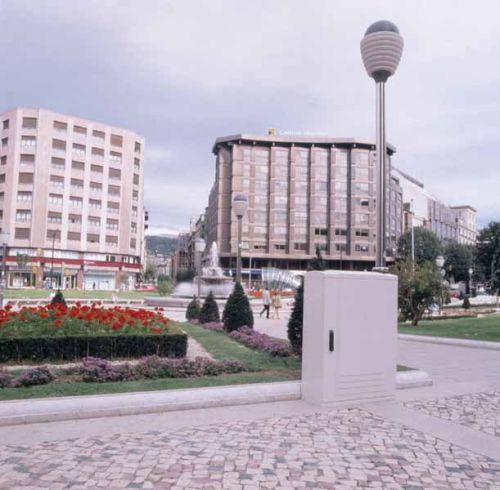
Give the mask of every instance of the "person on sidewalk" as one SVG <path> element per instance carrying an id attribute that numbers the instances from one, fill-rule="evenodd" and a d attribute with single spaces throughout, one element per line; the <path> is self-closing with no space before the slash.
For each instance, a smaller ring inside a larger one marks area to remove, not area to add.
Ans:
<path id="1" fill-rule="evenodd" d="M 261 312 L 260 313 L 260 317 L 262 317 L 262 313 L 266 312 L 266 318 L 269 320 L 271 299 L 269 289 L 266 287 L 262 294 L 263 308 Z"/>
<path id="2" fill-rule="evenodd" d="M 271 305 L 273 309 L 271 316 L 272 319 L 280 319 L 279 315 L 279 311 L 282 305 L 281 302 L 281 298 L 278 292 L 276 292 L 272 297 L 271 301 Z"/>

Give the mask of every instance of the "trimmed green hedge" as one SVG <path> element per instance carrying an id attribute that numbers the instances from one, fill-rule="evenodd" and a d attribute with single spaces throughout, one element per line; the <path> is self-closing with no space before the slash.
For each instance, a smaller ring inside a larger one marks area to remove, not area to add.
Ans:
<path id="1" fill-rule="evenodd" d="M 187 349 L 187 335 L 183 333 L 160 335 L 140 335 L 84 336 L 12 338 L 0 339 L 0 362 L 20 361 L 73 361 L 91 356 L 105 359 L 124 358 L 138 358 L 143 356 L 156 355 L 163 357 L 185 357 Z"/>

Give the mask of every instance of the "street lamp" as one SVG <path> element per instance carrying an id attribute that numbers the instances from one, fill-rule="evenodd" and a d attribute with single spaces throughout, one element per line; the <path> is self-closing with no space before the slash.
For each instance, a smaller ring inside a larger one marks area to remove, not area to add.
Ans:
<path id="1" fill-rule="evenodd" d="M 442 278 L 441 282 L 443 287 L 445 283 L 444 278 L 446 272 L 444 268 L 445 261 L 444 256 L 440 255 L 436 257 L 435 262 L 435 263 L 439 270 Z M 443 299 L 443 290 L 441 290 L 440 299 L 440 305 L 438 306 L 442 307 Z"/>
<path id="2" fill-rule="evenodd" d="M 6 273 L 7 257 L 7 243 L 8 233 L 4 232 L 0 234 L 0 239 L 2 246 L 2 264 L 0 280 L 0 309 L 4 308 L 3 307 L 4 297 L 4 290 L 7 286 L 7 277 Z"/>
<path id="3" fill-rule="evenodd" d="M 238 221 L 237 243 L 237 270 L 236 281 L 241 283 L 241 272 L 242 266 L 241 259 L 242 237 L 242 218 L 246 213 L 248 206 L 248 199 L 246 195 L 247 194 L 239 193 L 234 196 L 233 201 L 233 210 L 236 216 Z"/>
<path id="4" fill-rule="evenodd" d="M 474 270 L 472 267 L 468 269 L 469 278 L 468 285 L 468 294 L 471 295 L 472 293 L 471 289 L 472 287 L 472 277 Z"/>
<path id="5" fill-rule="evenodd" d="M 197 276 L 197 291 L 198 301 L 201 297 L 201 256 L 205 249 L 206 244 L 205 239 L 199 238 L 195 240 L 195 245 Z"/>
<path id="6" fill-rule="evenodd" d="M 395 24 L 384 19 L 371 25 L 367 30 L 360 46 L 363 62 L 368 75 L 376 81 L 377 107 L 377 128 L 376 145 L 377 167 L 377 249 L 375 269 L 381 271 L 386 271 L 385 262 L 386 203 L 386 145 L 385 122 L 385 83 L 390 76 L 394 75 L 401 58 L 404 42 Z"/>

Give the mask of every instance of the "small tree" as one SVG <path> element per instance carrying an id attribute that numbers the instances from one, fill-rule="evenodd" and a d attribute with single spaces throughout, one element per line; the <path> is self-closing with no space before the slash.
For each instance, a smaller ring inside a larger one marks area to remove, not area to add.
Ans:
<path id="1" fill-rule="evenodd" d="M 471 305 L 468 294 L 464 298 L 462 307 L 465 309 L 470 309 L 471 307 Z"/>
<path id="2" fill-rule="evenodd" d="M 193 298 L 189 304 L 188 305 L 186 311 L 186 319 L 189 320 L 199 320 L 200 317 L 201 307 L 197 297 L 193 295 Z"/>
<path id="3" fill-rule="evenodd" d="M 148 264 L 145 270 L 144 275 L 144 279 L 149 282 L 154 281 L 157 275 L 157 272 L 155 266 L 152 264 Z"/>
<path id="4" fill-rule="evenodd" d="M 66 303 L 63 295 L 60 289 L 59 288 L 51 301 L 51 304 L 62 304 L 66 307 Z"/>
<path id="5" fill-rule="evenodd" d="M 392 268 L 392 272 L 398 276 L 398 302 L 401 318 L 404 320 L 412 320 L 412 325 L 417 326 L 427 308 L 437 300 L 442 297 L 442 279 L 439 271 L 433 263 L 427 262 L 420 265 L 415 263 L 414 271 L 412 266 L 411 259 L 400 262 Z"/>
<path id="6" fill-rule="evenodd" d="M 303 280 L 298 288 L 296 289 L 295 300 L 292 312 L 288 322 L 287 334 L 292 348 L 295 352 L 300 353 L 302 348 L 303 326 L 303 315 L 304 293 L 304 286 Z"/>
<path id="7" fill-rule="evenodd" d="M 200 323 L 220 322 L 220 316 L 218 307 L 214 297 L 212 291 L 210 291 L 209 295 L 206 297 L 200 312 L 200 318 L 199 316 Z"/>
<path id="8" fill-rule="evenodd" d="M 172 284 L 170 280 L 161 280 L 163 281 L 158 281 L 157 286 L 157 291 L 160 296 L 165 296 L 169 294 L 172 290 Z"/>
<path id="9" fill-rule="evenodd" d="M 413 229 L 414 235 L 414 246 L 415 260 L 416 264 L 423 264 L 426 262 L 430 262 L 434 264 L 437 257 L 442 251 L 442 246 L 436 234 L 430 230 L 420 226 L 418 226 Z M 398 241 L 398 251 L 401 257 L 405 259 L 411 259 L 411 247 L 412 249 L 411 230 L 401 235 Z"/>
<path id="10" fill-rule="evenodd" d="M 493 254 L 492 252 L 491 270 L 490 274 L 491 280 L 491 287 L 492 291 L 496 291 L 497 299 L 497 307 L 499 302 L 500 282 L 500 229 L 495 235 L 493 241 L 492 246 Z"/>
<path id="11" fill-rule="evenodd" d="M 326 263 L 324 259 L 323 258 L 321 250 L 319 246 L 320 245 L 316 245 L 315 257 L 309 261 L 308 266 L 308 270 L 312 271 L 315 270 L 322 271 L 326 270 Z"/>
<path id="12" fill-rule="evenodd" d="M 253 328 L 254 321 L 253 314 L 249 301 L 245 293 L 243 288 L 239 282 L 236 282 L 233 290 L 226 303 L 223 313 L 223 318 L 224 327 L 227 332 L 231 332 L 243 326 L 247 326 Z"/>

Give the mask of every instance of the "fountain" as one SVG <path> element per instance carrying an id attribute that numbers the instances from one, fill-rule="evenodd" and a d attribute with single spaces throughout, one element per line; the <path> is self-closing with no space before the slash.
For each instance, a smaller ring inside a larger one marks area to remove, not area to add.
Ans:
<path id="1" fill-rule="evenodd" d="M 202 273 L 200 278 L 201 282 L 201 296 L 207 296 L 211 290 L 215 297 L 222 298 L 227 298 L 233 290 L 233 279 L 224 275 L 222 269 L 219 264 L 219 259 L 218 250 L 216 242 L 212 242 L 209 257 L 209 265 L 202 268 Z M 192 282 L 183 282 L 177 285 L 172 295 L 174 297 L 189 297 L 196 296 L 198 292 L 198 277 L 195 277 Z"/>

